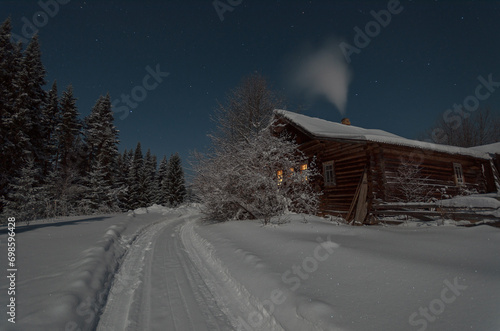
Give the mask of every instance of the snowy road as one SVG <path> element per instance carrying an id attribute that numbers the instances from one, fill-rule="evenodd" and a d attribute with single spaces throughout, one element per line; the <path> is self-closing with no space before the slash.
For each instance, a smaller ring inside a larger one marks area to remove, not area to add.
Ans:
<path id="1" fill-rule="evenodd" d="M 222 311 L 197 267 L 193 262 L 181 238 L 182 227 L 200 217 L 195 215 L 188 215 L 173 220 L 169 219 L 153 225 L 144 230 L 130 248 L 117 274 L 109 295 L 107 303 L 99 322 L 97 330 L 234 330 L 233 326 L 228 318 Z"/>

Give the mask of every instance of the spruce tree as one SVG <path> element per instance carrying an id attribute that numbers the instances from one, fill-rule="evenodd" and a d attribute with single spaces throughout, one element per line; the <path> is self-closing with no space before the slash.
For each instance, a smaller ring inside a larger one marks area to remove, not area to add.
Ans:
<path id="1" fill-rule="evenodd" d="M 181 204 L 185 201 L 186 196 L 186 192 L 184 176 L 184 172 L 181 164 L 181 160 L 180 156 L 176 153 L 170 157 L 169 162 L 167 178 L 168 186 L 168 202 L 170 206 L 175 207 Z"/>
<path id="2" fill-rule="evenodd" d="M 118 137 L 118 131 L 114 125 L 110 98 L 109 94 L 100 97 L 97 101 L 90 114 L 85 120 L 85 140 L 88 150 L 88 169 L 89 173 L 99 174 L 105 182 L 101 183 L 107 188 L 106 191 L 107 196 L 105 200 L 108 207 L 113 209 L 118 202 L 118 195 L 120 189 L 116 183 L 118 150 L 117 146 L 119 142 Z"/>
<path id="3" fill-rule="evenodd" d="M 147 206 L 155 203 L 155 199 L 156 187 L 155 183 L 156 167 L 156 159 L 151 153 L 150 149 L 148 149 L 145 157 L 143 169 L 144 173 L 145 198 Z"/>
<path id="4" fill-rule="evenodd" d="M 101 109 L 101 116 L 103 123 L 104 129 L 102 133 L 102 138 L 99 152 L 105 173 L 105 177 L 109 184 L 113 186 L 116 174 L 116 163 L 118 155 L 118 146 L 119 142 L 118 137 L 118 131 L 114 123 L 113 113 L 109 93 L 103 99 Z"/>
<path id="5" fill-rule="evenodd" d="M 58 95 L 57 83 L 55 80 L 52 86 L 48 93 L 46 105 L 43 109 L 43 118 L 42 116 L 43 124 L 44 156 L 45 160 L 43 172 L 44 176 L 48 174 L 55 163 L 57 156 L 58 147 L 57 130 L 61 123 L 61 116 Z"/>
<path id="6" fill-rule="evenodd" d="M 115 181 L 115 186 L 117 189 L 117 200 L 118 206 L 121 210 L 125 211 L 129 209 L 128 202 L 128 185 L 127 178 L 129 165 L 128 152 L 126 149 L 123 154 L 119 154 L 117 160 L 117 169 Z"/>
<path id="7" fill-rule="evenodd" d="M 14 80 L 18 73 L 20 56 L 18 49 L 11 41 L 11 21 L 9 17 L 0 27 L 0 155 L 3 155 L 0 159 L 0 197 L 4 198 L 8 191 L 8 186 L 12 181 L 17 169 L 14 165 L 19 166 L 14 154 L 15 152 L 15 145 L 11 135 L 16 132 L 11 126 L 14 118 L 13 107 L 13 101 L 16 95 Z M 0 212 L 3 208 L 3 204 L 0 199 Z"/>
<path id="8" fill-rule="evenodd" d="M 41 53 L 37 34 L 31 40 L 23 54 L 20 64 L 20 69 L 14 81 L 18 91 L 13 107 L 14 117 L 12 122 L 13 128 L 17 130 L 17 138 L 14 143 L 18 152 L 18 161 L 25 156 L 33 157 L 37 167 L 43 163 L 43 116 L 42 109 L 44 108 L 46 100 L 46 93 L 42 88 L 46 84 L 45 77 L 45 70 L 41 61 Z"/>
<path id="9" fill-rule="evenodd" d="M 15 69 L 18 66 L 14 63 L 19 60 L 15 55 L 15 46 L 11 41 L 11 19 L 7 18 L 0 27 L 0 118 L 3 118 L 4 113 L 11 102 L 11 98 L 14 93 L 14 86 L 13 81 L 17 73 Z"/>
<path id="10" fill-rule="evenodd" d="M 11 189 L 9 185 L 13 183 L 13 179 L 20 176 L 20 171 L 25 165 L 23 160 L 27 157 L 33 159 L 35 169 L 43 168 L 44 159 L 43 118 L 42 110 L 44 106 L 46 95 L 42 87 L 45 83 L 45 70 L 41 62 L 41 54 L 37 36 L 33 37 L 23 54 L 20 44 L 16 45 L 10 44 L 10 22 L 6 21 L 1 27 L 0 48 L 0 76 L 1 110 L 0 145 L 2 157 L 0 163 L 0 194 L 5 198 Z"/>
<path id="11" fill-rule="evenodd" d="M 56 130 L 58 148 L 57 146 L 58 160 L 56 160 L 56 167 L 60 168 L 63 175 L 72 170 L 71 168 L 76 160 L 76 147 L 77 139 L 80 134 L 82 126 L 79 120 L 79 114 L 76 105 L 76 100 L 73 95 L 73 89 L 71 84 L 63 94 L 60 103 L 61 113 L 61 117 Z"/>
<path id="12" fill-rule="evenodd" d="M 123 193 L 124 197 L 123 209 L 128 210 L 132 208 L 132 186 L 133 182 L 131 177 L 132 173 L 132 165 L 134 157 L 134 151 L 132 148 L 127 152 L 125 149 L 124 155 L 123 174 L 122 174 L 124 178 L 125 188 Z"/>
<path id="13" fill-rule="evenodd" d="M 11 42 L 11 21 L 9 17 L 0 27 L 0 116 L 2 128 L 0 138 L 5 138 L 2 133 L 5 133 L 3 125 L 4 119 L 12 115 L 12 108 L 14 99 L 16 95 L 16 87 L 14 83 L 15 78 L 18 74 L 19 68 L 19 64 L 21 57 L 18 47 Z M 1 141 L 3 147 L 4 140 Z"/>
<path id="14" fill-rule="evenodd" d="M 130 208 L 135 209 L 144 206 L 146 202 L 145 200 L 144 177 L 143 164 L 144 164 L 141 146 L 139 141 L 135 150 L 134 155 L 129 172 L 128 181 L 129 179 L 129 188 L 130 192 L 129 196 L 130 202 Z"/>
<path id="15" fill-rule="evenodd" d="M 88 214 L 99 212 L 110 212 L 108 190 L 110 189 L 105 178 L 105 173 L 103 165 L 100 158 L 99 158 L 93 162 L 93 166 L 86 179 L 86 191 L 80 207 L 81 212 Z"/>
<path id="16" fill-rule="evenodd" d="M 28 225 L 31 221 L 44 216 L 44 201 L 45 199 L 42 195 L 42 191 L 39 180 L 39 170 L 36 166 L 33 158 L 26 157 L 24 161 L 24 166 L 21 168 L 19 176 L 14 179 L 11 185 L 11 191 L 8 196 L 8 200 L 4 212 L 8 217 L 16 217 L 16 221 L 25 221 Z"/>
<path id="17" fill-rule="evenodd" d="M 153 154 L 152 157 L 152 161 L 154 170 L 152 174 L 152 182 L 150 201 L 151 204 L 158 204 L 157 199 L 159 192 L 158 177 L 159 175 L 157 166 L 158 166 L 157 160 L 157 156 Z"/>
<path id="18" fill-rule="evenodd" d="M 157 178 L 156 180 L 158 189 L 157 190 L 156 203 L 162 205 L 168 205 L 168 182 L 167 178 L 168 170 L 168 160 L 166 156 L 164 156 L 159 165 Z"/>

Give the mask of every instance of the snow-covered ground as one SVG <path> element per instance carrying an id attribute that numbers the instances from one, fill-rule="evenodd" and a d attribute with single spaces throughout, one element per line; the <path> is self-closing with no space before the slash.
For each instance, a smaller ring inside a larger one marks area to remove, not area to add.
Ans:
<path id="1" fill-rule="evenodd" d="M 500 246 L 500 230 L 486 226 L 462 228 L 452 226 L 412 228 L 404 227 L 359 227 L 337 226 L 318 219 L 304 223 L 293 217 L 291 223 L 275 227 L 262 227 L 259 223 L 237 222 L 200 226 L 196 229 L 210 248 L 232 276 L 262 305 L 285 330 L 494 330 L 500 330 L 500 261 L 498 253 Z M 257 329 L 266 315 L 262 308 L 240 318 L 244 329 Z"/>
<path id="2" fill-rule="evenodd" d="M 201 223 L 202 216 L 196 208 L 171 209 L 154 207 L 127 215 L 110 215 L 72 218 L 17 228 L 16 325 L 0 318 L 0 330 L 334 330 L 500 330 L 500 258 L 500 230 L 486 225 L 469 228 L 449 226 L 397 227 L 393 226 L 351 227 L 312 217 L 289 216 L 289 224 L 263 226 L 258 222 Z M 6 231 L 0 228 L 0 264 L 7 266 Z M 6 308 L 8 279 L 0 279 L 0 305 Z"/>
<path id="3" fill-rule="evenodd" d="M 130 214 L 93 216 L 65 218 L 54 221 L 35 221 L 28 227 L 22 224 L 16 228 L 16 288 L 15 292 L 16 312 L 16 324 L 8 323 L 6 312 L 1 312 L 4 317 L 0 318 L 0 330 L 89 330 L 94 328 L 98 320 L 99 308 L 105 301 L 112 277 L 129 246 L 143 231 L 164 219 L 174 219 L 179 215 L 179 211 L 173 211 L 163 208 L 151 208 L 149 214 L 143 209 L 137 211 L 137 215 Z M 7 236 L 5 226 L 0 231 L 0 265 L 7 269 Z M 6 307 L 9 299 L 7 292 L 9 285 L 7 277 L 1 277 L 0 282 L 0 306 Z"/>

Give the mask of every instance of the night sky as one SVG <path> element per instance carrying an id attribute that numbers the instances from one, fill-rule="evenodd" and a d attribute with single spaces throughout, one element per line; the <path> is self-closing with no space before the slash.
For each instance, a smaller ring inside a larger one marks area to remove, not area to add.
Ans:
<path id="1" fill-rule="evenodd" d="M 1 21 L 11 15 L 14 34 L 22 38 L 38 28 L 48 83 L 46 89 L 57 79 L 60 94 L 68 84 L 73 84 L 79 112 L 86 116 L 99 96 L 108 92 L 115 101 L 115 122 L 120 132 L 120 150 L 133 148 L 138 140 L 159 157 L 179 152 L 186 166 L 190 150 L 203 150 L 209 143 L 205 135 L 215 126 L 209 119 L 218 101 L 223 101 L 227 92 L 238 85 L 242 77 L 258 71 L 267 77 L 272 86 L 288 98 L 288 110 L 300 109 L 304 114 L 335 121 L 348 116 L 354 126 L 382 129 L 409 138 L 415 138 L 454 105 L 469 102 L 470 109 L 478 99 L 480 106 L 490 106 L 496 114 L 500 114 L 500 83 L 480 88 L 480 100 L 475 97 L 480 80 L 500 82 L 500 1 L 418 1 L 402 0 L 398 6 L 398 1 L 278 1 L 222 0 L 218 2 L 219 14 L 211 0 L 159 1 L 41 0 L 48 5 L 46 14 L 38 1 L 0 0 Z M 352 46 L 348 64 L 340 45 Z M 360 30 L 371 35 L 368 41 L 356 35 Z M 379 13 L 383 24 L 377 22 L 372 12 Z"/>

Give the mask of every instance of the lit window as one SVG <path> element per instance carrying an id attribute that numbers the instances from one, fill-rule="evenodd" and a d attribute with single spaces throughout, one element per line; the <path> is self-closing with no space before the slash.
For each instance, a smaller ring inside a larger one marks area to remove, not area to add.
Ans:
<path id="1" fill-rule="evenodd" d="M 334 161 L 329 161 L 331 162 L 327 162 L 323 163 L 323 174 L 325 186 L 335 186 L 336 184 L 336 180 L 334 166 Z"/>
<path id="2" fill-rule="evenodd" d="M 277 173 L 278 184 L 280 185 L 282 183 L 283 179 L 283 170 L 278 170 Z"/>
<path id="3" fill-rule="evenodd" d="M 464 179 L 463 172 L 461 164 L 457 163 L 453 163 L 454 172 L 456 185 L 462 185 L 465 183 Z"/>
<path id="4" fill-rule="evenodd" d="M 307 170 L 308 169 L 308 165 L 306 164 L 302 164 L 300 167 L 300 173 L 302 173 L 302 172 Z M 308 182 L 308 178 L 307 176 L 304 178 L 306 182 L 307 180 Z"/>
<path id="5" fill-rule="evenodd" d="M 280 184 L 282 183 L 284 178 L 284 174 L 283 170 L 278 170 L 277 173 L 278 185 L 282 185 Z M 308 168 L 307 164 L 301 164 L 299 168 L 301 173 L 306 170 L 308 169 Z M 290 168 L 289 171 L 291 172 L 287 173 L 287 178 L 290 178 L 294 173 L 296 169 L 294 168 Z M 307 181 L 308 179 L 306 176 L 305 180 Z"/>

